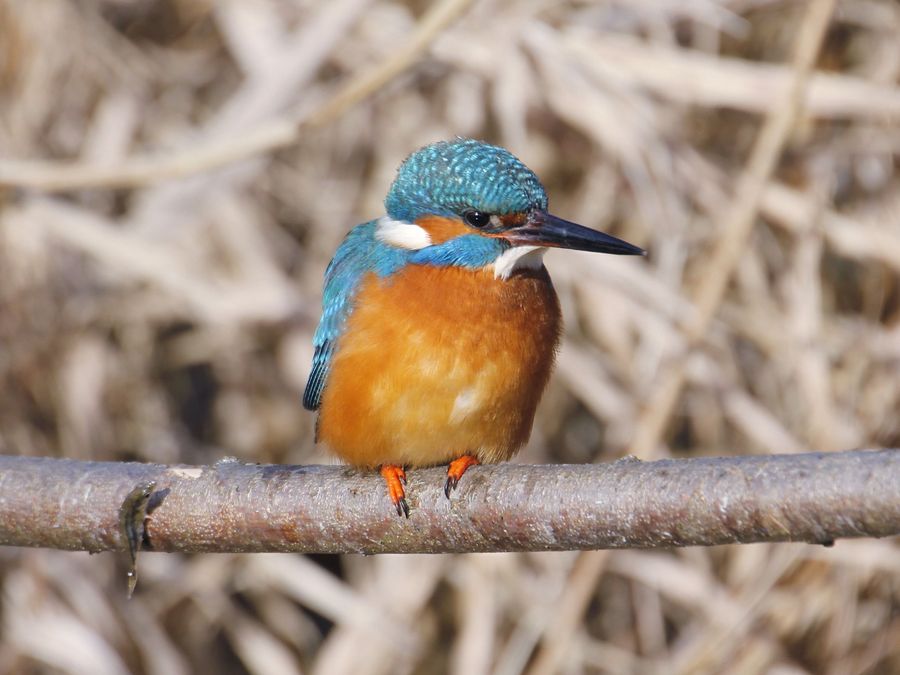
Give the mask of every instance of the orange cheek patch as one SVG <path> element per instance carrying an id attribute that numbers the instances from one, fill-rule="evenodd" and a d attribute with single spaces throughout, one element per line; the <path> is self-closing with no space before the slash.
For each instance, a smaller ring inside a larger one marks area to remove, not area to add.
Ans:
<path id="1" fill-rule="evenodd" d="M 506 214 L 499 216 L 501 221 L 505 227 L 514 227 L 522 225 L 527 221 L 527 214 L 523 212 L 516 213 Z"/>
<path id="2" fill-rule="evenodd" d="M 468 234 L 472 232 L 461 220 L 437 216 L 427 216 L 416 220 L 415 224 L 426 230 L 434 244 L 440 244 L 462 235 Z"/>

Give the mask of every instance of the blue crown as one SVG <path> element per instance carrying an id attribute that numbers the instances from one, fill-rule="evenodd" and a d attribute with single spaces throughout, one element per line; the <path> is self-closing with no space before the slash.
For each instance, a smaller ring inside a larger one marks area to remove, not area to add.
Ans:
<path id="1" fill-rule="evenodd" d="M 519 160 L 505 149 L 470 139 L 458 139 L 428 145 L 409 156 L 402 164 L 385 200 L 386 211 L 392 218 L 411 222 L 426 215 L 459 216 L 469 208 L 493 214 L 506 214 L 537 209 L 546 210 L 548 202 L 545 190 L 536 175 Z"/>

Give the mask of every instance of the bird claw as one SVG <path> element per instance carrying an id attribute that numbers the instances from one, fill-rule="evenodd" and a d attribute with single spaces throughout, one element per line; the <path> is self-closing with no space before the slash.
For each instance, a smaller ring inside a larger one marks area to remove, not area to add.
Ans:
<path id="1" fill-rule="evenodd" d="M 447 499 L 450 499 L 451 492 L 457 488 L 459 481 L 457 477 L 448 476 L 444 488 L 444 493 Z"/>
<path id="2" fill-rule="evenodd" d="M 452 461 L 448 467 L 447 478 L 444 489 L 445 496 L 449 499 L 452 491 L 456 489 L 462 476 L 471 466 L 481 463 L 475 456 L 466 454 Z"/>
<path id="3" fill-rule="evenodd" d="M 403 486 L 406 484 L 406 475 L 402 466 L 385 464 L 381 466 L 380 472 L 386 484 L 389 496 L 396 509 L 398 516 L 409 518 L 410 509 L 405 498 L 405 491 Z"/>

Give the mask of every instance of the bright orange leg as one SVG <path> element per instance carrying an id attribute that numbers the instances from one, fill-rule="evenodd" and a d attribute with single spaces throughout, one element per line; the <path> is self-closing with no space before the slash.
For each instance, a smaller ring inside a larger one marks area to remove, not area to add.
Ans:
<path id="1" fill-rule="evenodd" d="M 449 465 L 447 473 L 447 479 L 444 490 L 446 496 L 449 500 L 451 491 L 457 488 L 459 481 L 463 475 L 471 466 L 480 464 L 480 461 L 473 455 L 466 454 L 452 461 Z"/>
<path id="2" fill-rule="evenodd" d="M 397 465 L 385 464 L 380 467 L 380 472 L 386 484 L 389 496 L 396 509 L 399 516 L 404 516 L 409 519 L 409 507 L 405 499 L 405 491 L 403 486 L 406 482 L 406 476 L 404 468 Z"/>

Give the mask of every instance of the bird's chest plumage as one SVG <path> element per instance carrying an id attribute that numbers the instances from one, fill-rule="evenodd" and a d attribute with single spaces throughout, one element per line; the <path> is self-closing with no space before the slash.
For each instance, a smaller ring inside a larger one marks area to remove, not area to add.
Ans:
<path id="1" fill-rule="evenodd" d="M 485 462 L 507 459 L 528 439 L 536 407 L 552 368 L 561 328 L 559 304 L 546 270 L 519 270 L 506 280 L 495 279 L 492 270 L 410 265 L 385 279 L 371 274 L 361 284 L 334 358 L 322 400 L 319 422 L 319 438 L 345 460 L 357 465 L 374 466 L 386 463 L 416 466 L 444 463 L 464 453 L 473 453 Z"/>

